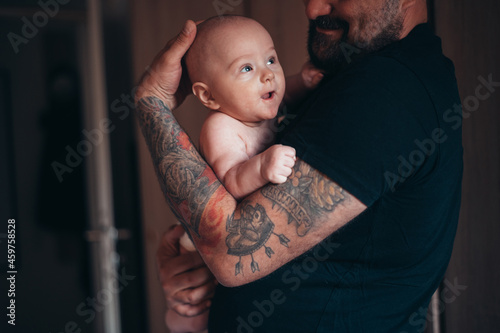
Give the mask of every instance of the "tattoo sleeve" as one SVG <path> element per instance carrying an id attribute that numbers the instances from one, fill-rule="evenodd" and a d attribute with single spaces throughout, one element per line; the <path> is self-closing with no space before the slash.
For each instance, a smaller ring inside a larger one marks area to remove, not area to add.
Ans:
<path id="1" fill-rule="evenodd" d="M 208 246 L 220 249 L 224 256 L 216 259 L 224 263 L 227 270 L 233 264 L 233 276 L 244 275 L 244 267 L 250 267 L 252 273 L 260 272 L 259 261 L 266 260 L 271 261 L 278 247 L 292 256 L 287 261 L 305 251 L 319 241 L 317 236 L 313 241 L 306 240 L 311 233 L 319 234 L 325 237 L 334 230 L 330 227 L 320 228 L 336 209 L 349 203 L 351 196 L 338 185 L 303 161 L 298 159 L 292 174 L 283 185 L 267 185 L 238 204 L 224 188 L 210 167 L 197 151 L 168 108 L 162 101 L 154 97 L 148 97 L 140 100 L 137 104 L 139 121 L 151 154 L 162 189 L 171 208 L 196 241 L 198 248 L 203 255 Z M 218 203 L 229 198 L 235 202 L 233 206 L 225 210 Z M 282 264 L 268 265 L 274 267 L 259 276 L 267 275 Z M 361 211 L 354 209 L 355 213 L 348 216 L 344 224 Z M 218 236 L 213 238 L 215 229 Z M 294 246 L 301 250 L 293 251 Z"/>
<path id="2" fill-rule="evenodd" d="M 142 111 L 138 113 L 143 134 L 150 151 L 161 187 L 170 207 L 187 230 L 199 236 L 199 229 L 201 216 L 210 198 L 221 185 L 214 173 L 197 151 L 194 145 L 174 117 L 171 110 L 158 98 L 150 97 L 140 100 L 137 107 Z"/>
<path id="3" fill-rule="evenodd" d="M 261 189 L 260 194 L 271 202 L 271 209 L 283 212 L 286 216 L 288 225 L 293 225 L 297 236 L 302 237 L 306 236 L 314 224 L 318 224 L 322 215 L 328 212 L 333 212 L 337 206 L 347 199 L 347 194 L 343 189 L 320 173 L 312 168 L 304 162 L 298 161 L 294 167 L 293 172 L 288 181 L 281 185 L 269 185 Z M 263 247 L 266 255 L 271 258 L 274 253 L 273 249 L 265 244 L 273 236 L 277 238 L 282 246 L 289 247 L 289 238 L 284 234 L 274 233 L 275 225 L 268 215 L 266 209 L 258 203 L 254 205 L 248 201 L 244 201 L 241 206 L 240 218 L 236 221 L 232 215 L 227 222 L 228 235 L 226 241 L 228 248 L 228 254 L 240 257 L 235 266 L 235 275 L 241 274 L 241 258 L 250 254 L 251 260 L 250 267 L 253 273 L 259 270 L 258 262 L 253 258 L 253 253 Z"/>

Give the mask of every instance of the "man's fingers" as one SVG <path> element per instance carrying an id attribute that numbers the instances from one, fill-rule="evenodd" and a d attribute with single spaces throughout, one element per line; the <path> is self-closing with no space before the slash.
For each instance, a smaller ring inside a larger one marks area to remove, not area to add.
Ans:
<path id="1" fill-rule="evenodd" d="M 163 270 L 160 275 L 161 283 L 167 302 L 169 306 L 178 302 L 185 303 L 187 299 L 179 299 L 178 294 L 181 291 L 188 289 L 196 288 L 206 283 L 209 279 L 213 279 L 213 278 L 206 267 L 202 267 L 197 269 L 173 276 L 169 274 L 172 274 L 167 270 Z M 208 274 L 206 271 L 204 275 L 204 270 L 208 271 Z M 200 274 L 200 277 L 195 275 Z"/>
<path id="2" fill-rule="evenodd" d="M 179 62 L 188 50 L 192 44 L 195 38 L 196 34 L 196 24 L 191 20 L 187 20 L 182 30 L 164 55 L 168 61 Z"/>
<path id="3" fill-rule="evenodd" d="M 211 304 L 211 300 L 208 300 L 196 305 L 184 304 L 177 304 L 171 308 L 173 310 L 180 315 L 186 317 L 193 317 L 199 315 L 203 313 L 209 309 Z"/>
<path id="4" fill-rule="evenodd" d="M 208 321 L 209 311 L 205 311 L 197 316 L 190 316 L 189 320 L 185 320 L 185 316 L 182 316 L 173 310 L 169 309 L 167 312 L 165 318 L 166 326 L 170 328 L 171 332 L 199 332 L 204 331 L 207 327 Z"/>
<path id="5" fill-rule="evenodd" d="M 322 73 L 318 73 L 312 78 L 311 83 L 311 85 L 314 87 L 318 85 L 322 80 L 324 78 L 324 74 Z"/>
<path id="6" fill-rule="evenodd" d="M 182 275 L 188 271 L 201 267 L 205 267 L 204 262 L 200 255 L 196 252 L 191 252 L 171 258 L 165 263 L 160 267 L 159 275 L 161 281 L 165 281 L 169 280 L 172 276 Z"/>
<path id="7" fill-rule="evenodd" d="M 169 261 L 170 259 L 179 255 L 179 239 L 182 235 L 184 230 L 181 228 L 180 230 L 178 226 L 171 228 L 166 232 L 163 235 L 160 241 L 156 254 L 157 267 L 161 270 Z"/>
<path id="8" fill-rule="evenodd" d="M 175 302 L 190 303 L 189 298 L 184 297 L 190 293 L 179 294 L 181 291 L 188 290 L 202 286 L 208 282 L 213 280 L 213 276 L 207 267 L 202 267 L 197 269 L 175 276 L 167 280 L 163 285 L 164 291 L 171 295 L 171 299 L 166 301 Z"/>
<path id="9" fill-rule="evenodd" d="M 184 228 L 180 225 L 174 225 L 173 227 L 163 234 L 161 242 L 161 246 L 165 245 L 166 244 L 176 244 L 182 236 L 184 232 Z"/>
<path id="10" fill-rule="evenodd" d="M 182 303 L 194 305 L 198 304 L 206 300 L 213 298 L 215 291 L 216 285 L 215 280 L 210 280 L 197 288 L 181 290 L 176 294 L 176 298 Z"/>

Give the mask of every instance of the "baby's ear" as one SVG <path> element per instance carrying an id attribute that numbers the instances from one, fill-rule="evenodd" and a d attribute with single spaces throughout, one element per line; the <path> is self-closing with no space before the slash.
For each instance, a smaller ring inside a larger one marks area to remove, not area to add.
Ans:
<path id="1" fill-rule="evenodd" d="M 200 101 L 203 105 L 212 110 L 217 110 L 221 107 L 220 106 L 215 100 L 212 95 L 208 86 L 204 83 L 200 82 L 197 82 L 193 84 L 192 89 L 193 93 Z"/>

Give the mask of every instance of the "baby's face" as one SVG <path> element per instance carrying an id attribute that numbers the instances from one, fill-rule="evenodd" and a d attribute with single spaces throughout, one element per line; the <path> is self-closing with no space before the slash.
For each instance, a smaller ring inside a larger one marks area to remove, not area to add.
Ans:
<path id="1" fill-rule="evenodd" d="M 212 77 L 209 84 L 213 97 L 220 106 L 219 110 L 243 122 L 258 122 L 276 117 L 279 106 L 284 96 L 285 86 L 285 80 L 283 70 L 278 60 L 272 39 L 266 30 L 255 22 L 245 22 L 234 27 L 225 29 L 214 42 L 213 48 L 216 52 L 210 52 L 211 73 Z"/>

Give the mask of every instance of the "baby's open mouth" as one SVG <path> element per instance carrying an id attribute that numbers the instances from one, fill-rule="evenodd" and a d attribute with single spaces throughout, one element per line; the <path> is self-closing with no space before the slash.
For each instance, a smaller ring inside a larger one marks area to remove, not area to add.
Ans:
<path id="1" fill-rule="evenodd" d="M 275 93 L 274 91 L 271 91 L 265 94 L 261 97 L 262 99 L 267 100 L 272 99 L 274 97 Z"/>

